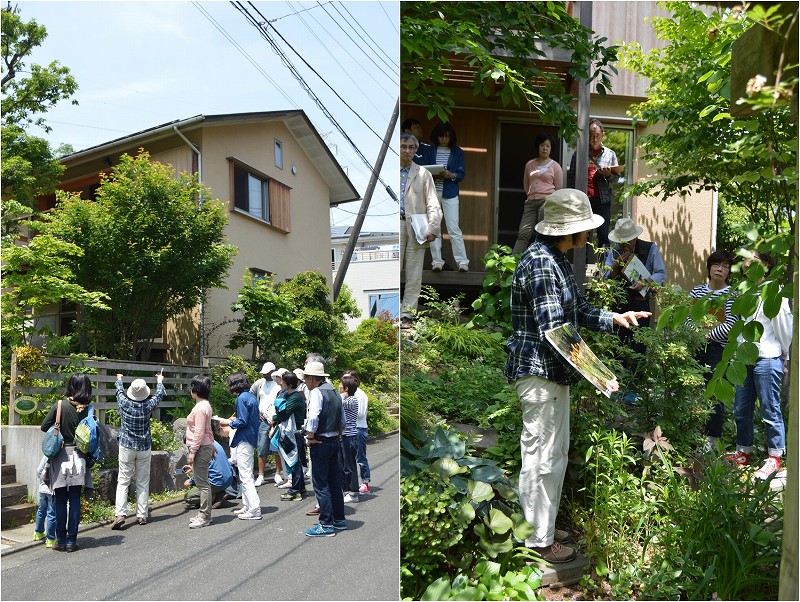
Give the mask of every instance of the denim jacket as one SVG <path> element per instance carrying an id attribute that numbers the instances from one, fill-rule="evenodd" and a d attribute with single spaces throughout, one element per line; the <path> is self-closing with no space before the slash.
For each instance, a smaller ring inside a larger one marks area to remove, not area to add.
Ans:
<path id="1" fill-rule="evenodd" d="M 459 192 L 459 182 L 465 178 L 465 170 L 464 151 L 459 147 L 455 146 L 450 149 L 450 155 L 446 166 L 447 170 L 453 173 L 455 177 L 455 181 L 449 180 L 444 180 L 443 185 L 443 198 L 448 199 L 458 196 Z M 420 154 L 415 156 L 413 161 L 420 165 L 432 165 L 436 164 L 436 153 L 437 147 L 430 145 L 424 147 L 420 146 Z"/>

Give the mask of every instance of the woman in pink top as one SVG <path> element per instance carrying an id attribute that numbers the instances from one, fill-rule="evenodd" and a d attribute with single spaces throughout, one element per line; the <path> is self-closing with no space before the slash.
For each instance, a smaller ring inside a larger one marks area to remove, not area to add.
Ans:
<path id="1" fill-rule="evenodd" d="M 190 386 L 191 395 L 196 404 L 187 418 L 186 443 L 189 450 L 188 463 L 184 467 L 185 471 L 193 470 L 195 483 L 200 493 L 200 503 L 198 515 L 191 519 L 189 526 L 192 529 L 208 526 L 211 522 L 211 490 L 208 478 L 209 465 L 215 453 L 213 434 L 211 426 L 212 409 L 208 399 L 210 392 L 211 381 L 209 377 L 204 375 L 195 375 L 192 380 Z"/>
<path id="2" fill-rule="evenodd" d="M 550 154 L 555 144 L 553 137 L 547 133 L 539 133 L 534 140 L 538 150 L 538 157 L 529 161 L 525 166 L 523 184 L 527 196 L 519 228 L 518 237 L 513 249 L 514 255 L 519 255 L 528 247 L 534 232 L 534 227 L 542 218 L 540 212 L 545 198 L 557 190 L 562 189 L 562 170 L 560 165 L 554 160 L 550 158 Z"/>

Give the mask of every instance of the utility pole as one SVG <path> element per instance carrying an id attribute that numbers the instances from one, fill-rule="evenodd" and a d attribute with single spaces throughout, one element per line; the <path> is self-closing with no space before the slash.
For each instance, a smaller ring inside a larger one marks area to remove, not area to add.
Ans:
<path id="1" fill-rule="evenodd" d="M 337 272 L 333 287 L 333 299 L 336 300 L 340 291 L 345 276 L 370 203 L 391 139 L 392 134 L 399 118 L 399 97 L 392 115 L 375 165 L 372 171 L 369 182 L 349 238 L 347 246 Z M 396 198 L 388 185 L 386 190 L 391 196 Z"/>
<path id="2" fill-rule="evenodd" d="M 585 192 L 588 187 L 588 155 L 589 151 L 588 132 L 590 109 L 590 83 L 586 80 L 580 80 L 578 86 L 578 99 L 577 116 L 578 126 L 582 134 L 578 139 L 576 148 L 575 175 L 575 187 Z M 586 246 L 573 251 L 573 263 L 576 281 L 579 287 L 583 290 L 586 274 Z M 582 1 L 578 3 L 580 12 L 579 23 L 591 31 L 592 25 L 592 1 Z"/>

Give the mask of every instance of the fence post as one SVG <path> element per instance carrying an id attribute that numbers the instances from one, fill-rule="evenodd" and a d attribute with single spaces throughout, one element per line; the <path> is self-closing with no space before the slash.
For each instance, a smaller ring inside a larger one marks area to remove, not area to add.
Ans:
<path id="1" fill-rule="evenodd" d="M 20 421 L 18 416 L 15 411 L 15 392 L 17 377 L 17 355 L 15 350 L 12 354 L 10 373 L 9 413 L 9 425 L 18 425 Z"/>

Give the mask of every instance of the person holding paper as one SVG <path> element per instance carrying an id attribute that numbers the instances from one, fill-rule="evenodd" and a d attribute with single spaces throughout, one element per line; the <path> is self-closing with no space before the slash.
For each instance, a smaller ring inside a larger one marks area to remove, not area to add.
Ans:
<path id="1" fill-rule="evenodd" d="M 589 146 L 587 194 L 590 199 L 592 210 L 604 218 L 604 223 L 599 226 L 597 230 L 598 247 L 607 247 L 609 242 L 608 233 L 613 195 L 610 183 L 624 172 L 624 165 L 619 165 L 617 157 L 614 151 L 604 146 L 602 142 L 605 134 L 603 124 L 597 118 L 589 121 Z M 574 187 L 576 179 L 576 153 L 572 156 L 567 178 L 568 186 Z"/>
<path id="2" fill-rule="evenodd" d="M 626 282 L 627 301 L 613 309 L 622 313 L 626 311 L 650 311 L 651 284 L 663 285 L 666 278 L 666 268 L 661 253 L 656 244 L 639 238 L 644 229 L 629 218 L 622 218 L 616 222 L 614 229 L 608 235 L 609 240 L 615 243 L 607 252 L 605 262 L 606 269 L 605 277 Z M 633 278 L 625 272 L 634 257 L 642 264 L 647 273 L 642 273 L 641 269 L 636 271 L 645 277 Z M 620 332 L 622 341 L 627 343 L 630 338 L 630 331 Z M 645 318 L 640 321 L 640 326 L 650 326 L 650 318 Z M 643 352 L 643 348 L 636 351 Z"/>
<path id="3" fill-rule="evenodd" d="M 462 234 L 459 225 L 459 183 L 465 176 L 464 152 L 457 144 L 456 132 L 449 122 L 440 122 L 434 128 L 431 134 L 432 145 L 428 145 L 422 156 L 418 153 L 413 160 L 422 166 L 431 166 L 430 171 L 436 186 L 436 191 L 450 239 L 454 258 L 460 272 L 467 272 L 469 263 Z M 432 271 L 439 272 L 443 269 L 445 263 L 442 256 L 442 240 L 440 236 L 430 243 L 432 262 Z M 444 169 L 437 168 L 444 165 Z"/>
<path id="4" fill-rule="evenodd" d="M 401 223 L 400 234 L 401 263 L 405 270 L 405 288 L 401 306 L 401 328 L 410 328 L 413 314 L 416 309 L 421 288 L 424 257 L 426 248 L 439 235 L 442 212 L 433 178 L 429 172 L 412 161 L 419 145 L 417 140 L 412 134 L 404 133 L 400 137 L 400 173 L 401 177 L 400 214 Z"/>
<path id="5" fill-rule="evenodd" d="M 577 286 L 572 267 L 566 256 L 568 250 L 583 247 L 592 231 L 605 221 L 601 216 L 593 214 L 588 196 L 583 191 L 562 188 L 547 197 L 544 204 L 544 218 L 534 228 L 540 235 L 523 253 L 513 274 L 510 300 L 513 331 L 507 342 L 508 358 L 504 373 L 520 399 L 522 410 L 521 456 L 522 464 L 519 479 L 520 503 L 526 519 L 533 528 L 533 534 L 524 541 L 550 563 L 565 563 L 575 558 L 574 549 L 561 545 L 569 534 L 554 528 L 567 462 L 569 435 L 570 384 L 576 383 L 581 376 L 558 352 L 546 338 L 545 333 L 566 323 L 609 332 L 615 326 L 628 328 L 651 313 L 631 311 L 620 314 L 602 310 L 590 304 Z M 618 390 L 616 379 L 607 382 L 609 391 Z"/>

